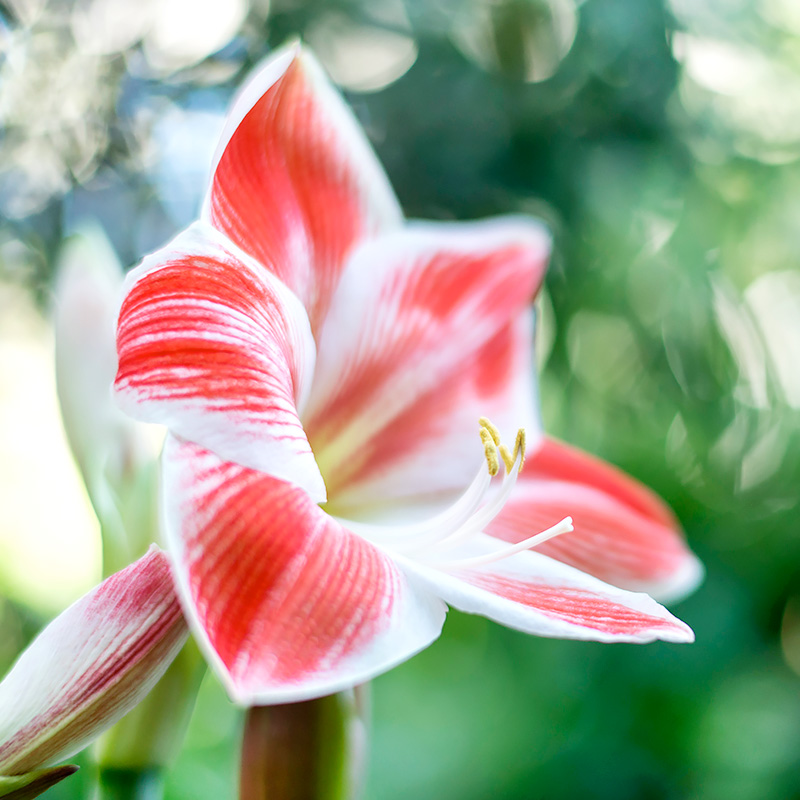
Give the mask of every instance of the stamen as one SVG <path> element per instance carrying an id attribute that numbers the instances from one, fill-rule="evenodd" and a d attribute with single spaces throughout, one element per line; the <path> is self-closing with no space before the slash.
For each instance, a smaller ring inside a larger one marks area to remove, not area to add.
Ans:
<path id="1" fill-rule="evenodd" d="M 556 535 L 572 530 L 571 519 L 567 518 L 555 526 L 524 541 L 497 551 L 473 558 L 449 560 L 446 554 L 455 546 L 482 533 L 503 509 L 515 484 L 524 460 L 526 440 L 524 429 L 518 430 L 512 451 L 500 441 L 499 430 L 486 418 L 481 416 L 479 432 L 488 471 L 482 466 L 468 488 L 455 503 L 445 510 L 426 520 L 405 525 L 381 525 L 350 520 L 341 520 L 347 528 L 369 540 L 398 552 L 432 563 L 437 563 L 446 568 L 479 565 L 501 559 L 537 545 Z M 505 469 L 502 484 L 488 502 L 483 503 L 494 477 L 499 473 L 501 460 Z"/>
<path id="2" fill-rule="evenodd" d="M 498 449 L 500 457 L 502 458 L 506 468 L 506 473 L 510 473 L 513 468 L 517 453 L 516 448 L 513 457 L 506 444 L 501 444 Z"/>
<path id="3" fill-rule="evenodd" d="M 455 504 L 435 517 L 426 521 L 405 526 L 376 527 L 347 521 L 348 527 L 355 532 L 363 530 L 366 537 L 378 541 L 382 540 L 405 552 L 434 551 L 449 547 L 457 542 L 481 532 L 500 513 L 515 483 L 519 467 L 513 459 L 520 455 L 520 448 L 515 445 L 515 457 L 511 455 L 504 445 L 496 446 L 492 432 L 497 433 L 497 429 L 486 417 L 481 419 L 480 434 L 488 467 L 488 474 L 481 469 L 469 488 Z M 499 472 L 499 453 L 507 469 L 500 490 L 491 501 L 480 509 L 480 505 L 490 485 L 491 478 Z M 517 443 L 521 439 L 518 432 Z"/>
<path id="4" fill-rule="evenodd" d="M 451 547 L 456 543 L 482 532 L 497 516 L 503 509 L 514 487 L 519 471 L 519 464 L 515 462 L 505 477 L 499 491 L 489 503 L 480 509 L 461 526 L 442 538 L 437 542 L 432 542 L 429 549 L 438 550 L 444 547 Z"/>
<path id="5" fill-rule="evenodd" d="M 480 437 L 484 447 L 484 452 L 488 467 L 489 474 L 493 477 L 499 472 L 498 448 L 491 431 L 485 427 L 481 427 L 480 432 Z"/>
<path id="6" fill-rule="evenodd" d="M 524 465 L 526 450 L 526 433 L 524 428 L 520 428 L 517 433 L 514 446 L 513 455 L 513 460 L 516 461 L 517 455 L 521 452 L 519 467 L 519 472 L 522 471 Z"/>
<path id="7" fill-rule="evenodd" d="M 501 438 L 498 428 L 486 417 L 484 416 L 479 418 L 479 424 L 482 428 L 487 430 L 491 436 L 496 446 L 500 446 Z"/>
<path id="8" fill-rule="evenodd" d="M 438 563 L 445 565 L 447 569 L 458 569 L 484 565 L 507 558 L 517 553 L 537 546 L 554 537 L 574 530 L 572 518 L 566 517 L 558 523 L 542 532 L 509 547 L 479 556 L 469 558 L 449 560 L 445 559 Z"/>

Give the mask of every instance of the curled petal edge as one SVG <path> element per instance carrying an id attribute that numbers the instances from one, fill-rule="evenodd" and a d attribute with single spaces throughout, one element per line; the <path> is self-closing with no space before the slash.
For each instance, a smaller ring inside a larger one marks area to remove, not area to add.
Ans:
<path id="1" fill-rule="evenodd" d="M 171 431 L 219 454 L 221 458 L 269 473 L 302 486 L 319 502 L 326 500 L 325 486 L 298 415 L 304 406 L 314 371 L 316 350 L 306 313 L 298 299 L 274 276 L 212 228 L 197 222 L 161 250 L 149 256 L 126 277 L 117 335 L 119 366 L 115 383 L 116 401 L 126 413 L 143 421 L 166 425 Z"/>

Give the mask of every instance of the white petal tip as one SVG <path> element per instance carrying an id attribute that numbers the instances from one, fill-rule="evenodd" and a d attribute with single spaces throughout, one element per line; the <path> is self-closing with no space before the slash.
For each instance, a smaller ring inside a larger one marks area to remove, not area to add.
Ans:
<path id="1" fill-rule="evenodd" d="M 673 625 L 668 629 L 658 631 L 654 638 L 668 643 L 685 644 L 693 643 L 695 639 L 694 631 L 687 625 L 681 621 L 673 618 Z"/>

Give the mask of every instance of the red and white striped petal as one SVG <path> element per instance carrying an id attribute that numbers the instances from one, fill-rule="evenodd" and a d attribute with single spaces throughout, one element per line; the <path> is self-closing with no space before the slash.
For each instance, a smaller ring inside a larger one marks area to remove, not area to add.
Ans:
<path id="1" fill-rule="evenodd" d="M 349 512 L 362 518 L 372 509 L 381 515 L 391 514 L 395 523 L 398 514 L 415 512 L 409 505 L 433 506 L 454 491 L 460 491 L 469 483 L 484 458 L 479 439 L 479 419 L 485 415 L 496 425 L 509 445 L 513 445 L 517 429 L 524 426 L 530 443 L 535 444 L 539 436 L 540 424 L 536 414 L 538 400 L 535 396 L 536 377 L 533 367 L 533 313 L 526 311 L 477 351 L 467 354 L 457 373 L 416 400 L 376 436 L 363 444 L 355 458 L 351 457 L 345 468 L 335 469 L 329 479 L 338 514 L 347 517 Z"/>
<path id="2" fill-rule="evenodd" d="M 279 276 L 304 302 L 315 330 L 323 317 L 345 261 L 355 242 L 400 225 L 403 215 L 386 176 L 355 118 L 310 52 L 295 43 L 278 51 L 259 69 L 242 90 L 232 108 L 217 151 L 210 189 L 202 212 L 205 219 Z"/>
<path id="3" fill-rule="evenodd" d="M 0 775 L 22 774 L 73 755 L 136 705 L 157 682 L 189 636 L 165 555 L 154 546 L 138 562 L 113 575 L 62 613 L 40 633 L 0 684 Z"/>
<path id="4" fill-rule="evenodd" d="M 474 446 L 478 417 L 497 409 L 505 426 L 510 411 L 524 414 L 502 433 L 513 436 L 517 426 L 536 425 L 531 398 L 533 382 L 530 366 L 530 321 L 521 322 L 542 279 L 549 250 L 549 236 L 539 224 L 527 218 L 516 217 L 464 224 L 411 224 L 404 231 L 382 237 L 359 247 L 349 263 L 318 339 L 318 358 L 312 393 L 304 415 L 307 432 L 330 486 L 331 497 L 372 476 L 379 482 L 393 471 L 406 478 L 427 461 L 432 470 L 407 485 L 413 493 L 423 485 L 431 492 L 464 484 L 475 471 L 475 460 L 463 461 L 464 447 Z M 406 489 L 399 480 L 391 493 L 404 494 Z M 448 451 L 456 440 L 462 443 L 456 450 Z"/>
<path id="5" fill-rule="evenodd" d="M 530 456 L 507 505 L 486 532 L 509 542 L 519 542 L 569 515 L 573 517 L 575 529 L 570 535 L 558 537 L 538 546 L 537 551 L 576 567 L 615 585 L 634 591 L 644 591 L 665 602 L 679 599 L 693 591 L 704 576 L 702 565 L 687 547 L 674 515 L 658 497 L 636 481 L 609 465 L 577 449 L 546 438 L 538 450 Z"/>
<path id="6" fill-rule="evenodd" d="M 167 541 L 175 554 L 178 584 L 191 625 L 233 698 L 242 705 L 277 704 L 322 696 L 365 681 L 415 654 L 437 638 L 444 620 L 445 604 L 407 579 L 390 558 L 323 512 L 306 493 L 291 484 L 219 459 L 195 445 L 169 437 L 164 454 L 164 498 Z"/>
<path id="7" fill-rule="evenodd" d="M 222 457 L 297 483 L 319 500 L 325 499 L 325 488 L 298 415 L 307 394 L 314 368 L 315 350 L 306 314 L 296 297 L 271 274 L 224 239 L 219 233 L 200 223 L 181 233 L 170 245 L 149 257 L 128 276 L 116 334 L 119 363 L 115 386 L 118 402 L 127 413 L 144 421 L 164 424 L 173 432 L 210 449 Z"/>
<path id="8" fill-rule="evenodd" d="M 478 558 L 507 548 L 507 544 L 484 534 L 448 554 L 448 561 L 435 566 L 400 561 L 410 574 L 418 576 L 429 589 L 459 610 L 484 616 L 509 627 L 540 636 L 601 641 L 642 643 L 658 640 L 689 643 L 695 639 L 691 629 L 648 596 L 616 588 L 578 570 L 534 551 L 525 551 L 479 566 L 469 563 Z"/>
<path id="9" fill-rule="evenodd" d="M 577 482 L 594 488 L 614 497 L 621 503 L 649 518 L 668 527 L 678 528 L 678 522 L 671 510 L 654 492 L 612 465 L 580 449 L 550 437 L 542 438 L 535 452 L 529 452 L 527 466 L 528 474 L 547 479 Z"/>

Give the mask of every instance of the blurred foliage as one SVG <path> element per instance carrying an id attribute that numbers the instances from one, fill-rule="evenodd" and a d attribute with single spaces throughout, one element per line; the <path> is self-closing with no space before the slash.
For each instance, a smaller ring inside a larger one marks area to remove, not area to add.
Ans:
<path id="1" fill-rule="evenodd" d="M 540 315 L 543 417 L 549 430 L 622 466 L 661 493 L 674 506 L 709 573 L 703 588 L 676 610 L 698 633 L 695 646 L 609 646 L 532 639 L 453 612 L 439 644 L 375 682 L 373 749 L 369 798 L 715 798 L 765 800 L 800 796 L 800 369 L 800 12 L 794 0 L 352 0 L 254 0 L 250 3 L 6 0 L 0 6 L 0 277 L 48 299 L 54 263 L 64 238 L 86 217 L 102 223 L 124 263 L 133 263 L 195 216 L 223 111 L 246 72 L 273 47 L 298 34 L 314 45 L 367 129 L 409 216 L 462 219 L 509 212 L 540 214 L 554 230 L 556 247 Z M 232 797 L 240 719 L 209 677 L 168 792 L 172 800 Z M 33 631 L 27 611 L 5 601 L 0 607 L 4 664 Z M 50 790 L 54 800 L 82 796 L 83 784 L 75 778 Z"/>

